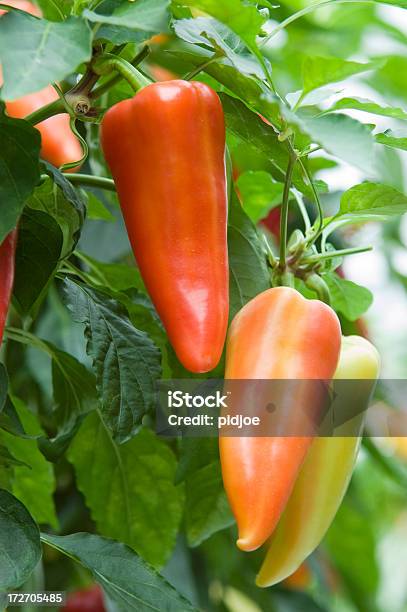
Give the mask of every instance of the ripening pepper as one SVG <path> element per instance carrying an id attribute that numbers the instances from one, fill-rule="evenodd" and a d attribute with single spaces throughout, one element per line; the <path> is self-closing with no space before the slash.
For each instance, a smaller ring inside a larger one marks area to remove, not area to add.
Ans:
<path id="1" fill-rule="evenodd" d="M 70 119 L 68 113 L 62 113 L 49 118 L 34 126 L 41 132 L 41 157 L 47 161 L 58 167 L 81 159 L 83 154 L 81 144 L 70 129 Z M 24 118 L 44 106 L 58 99 L 58 95 L 53 86 L 49 85 L 43 89 L 25 96 L 13 101 L 6 101 L 6 110 L 9 116 L 16 118 Z M 41 12 L 38 7 L 26 0 L 7 0 L 7 4 L 36 16 L 40 18 Z M 0 87 L 2 83 L 2 74 L 0 65 Z M 0 16 L 8 11 L 0 9 Z"/>
<path id="2" fill-rule="evenodd" d="M 227 342 L 225 379 L 285 380 L 330 381 L 336 369 L 341 344 L 341 331 L 337 316 L 331 308 L 319 300 L 306 300 L 297 290 L 287 287 L 276 287 L 260 294 L 243 307 L 231 324 Z M 276 526 L 292 491 L 297 475 L 312 440 L 311 435 L 302 435 L 299 429 L 299 435 L 259 436 L 219 436 L 220 453 L 224 486 L 238 526 L 239 535 L 237 544 L 240 549 L 247 551 L 255 550 L 267 540 Z M 318 385 L 313 383 L 306 397 L 300 397 L 292 390 L 284 403 L 284 411 L 288 419 L 303 419 L 303 411 L 298 409 L 300 402 L 311 408 L 309 412 L 316 413 L 323 398 L 317 393 Z"/>
<path id="3" fill-rule="evenodd" d="M 14 278 L 15 258 L 15 254 L 17 239 L 17 230 L 15 229 L 10 232 L 0 246 L 0 343 L 1 345 L 6 320 L 11 296 Z"/>
<path id="4" fill-rule="evenodd" d="M 335 516 L 347 489 L 357 456 L 360 443 L 360 434 L 363 423 L 364 414 L 379 371 L 380 360 L 377 351 L 370 342 L 359 336 L 343 337 L 340 358 L 334 379 L 339 380 L 348 380 L 347 386 L 339 386 L 335 401 L 339 409 L 350 400 L 347 395 L 357 396 L 361 411 L 347 423 L 337 428 L 333 437 L 316 437 L 308 453 L 282 517 L 271 539 L 267 554 L 257 578 L 257 585 L 263 587 L 271 586 L 290 576 L 319 545 Z M 360 386 L 362 393 L 360 398 L 354 381 L 364 379 L 368 383 Z"/>
<path id="5" fill-rule="evenodd" d="M 227 199 L 225 172 L 225 131 L 223 111 L 217 94 L 204 83 L 174 80 L 147 85 L 131 99 L 120 102 L 108 110 L 102 122 L 101 137 L 102 147 L 115 182 L 130 241 L 145 284 L 181 363 L 192 372 L 205 372 L 215 368 L 221 356 L 226 334 L 228 314 Z"/>

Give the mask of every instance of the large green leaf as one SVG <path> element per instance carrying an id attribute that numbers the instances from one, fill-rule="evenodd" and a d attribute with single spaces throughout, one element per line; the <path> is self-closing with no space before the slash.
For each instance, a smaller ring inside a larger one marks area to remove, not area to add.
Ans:
<path id="1" fill-rule="evenodd" d="M 83 12 L 83 16 L 93 22 L 119 26 L 124 26 L 132 29 L 145 31 L 149 33 L 166 31 L 168 27 L 168 9 L 170 2 L 169 0 L 139 0 L 136 2 L 118 2 L 116 8 L 110 15 L 96 12 L 87 9 Z"/>
<path id="2" fill-rule="evenodd" d="M 399 215 L 407 212 L 407 197 L 392 187 L 385 185 L 366 182 L 352 187 L 343 194 L 341 198 L 339 215 L 344 216 L 365 217 L 388 217 L 394 215 Z"/>
<path id="3" fill-rule="evenodd" d="M 377 68 L 381 64 L 377 62 L 362 63 L 351 61 L 347 61 L 343 59 L 335 57 L 327 57 L 309 56 L 305 58 L 303 65 L 303 93 L 306 94 L 316 89 L 325 85 L 343 80 L 350 76 Z"/>
<path id="4" fill-rule="evenodd" d="M 376 134 L 375 136 L 376 142 L 394 148 L 403 150 L 407 150 L 407 136 L 404 134 L 400 134 L 395 133 L 390 130 L 385 131 L 387 132 Z"/>
<path id="5" fill-rule="evenodd" d="M 370 127 L 344 114 L 338 113 L 334 113 L 314 118 L 302 117 L 299 121 L 300 126 L 307 132 L 313 141 L 319 144 L 329 153 L 352 165 L 356 166 L 366 172 L 371 173 L 374 167 L 374 139 L 372 135 Z"/>
<path id="6" fill-rule="evenodd" d="M 327 283 L 330 291 L 332 303 L 331 304 L 335 311 L 343 314 L 349 321 L 355 321 L 366 312 L 372 303 L 373 297 L 370 291 L 366 288 L 356 284 L 351 281 L 344 279 L 333 273 L 324 274 L 324 279 Z"/>
<path id="7" fill-rule="evenodd" d="M 24 12 L 9 12 L 0 19 L 0 57 L 3 69 L 4 85 L 0 92 L 3 100 L 12 100 L 29 93 L 40 90 L 52 82 L 61 80 L 74 71 L 79 64 L 90 59 L 91 55 L 91 30 L 85 21 L 76 17 L 71 17 L 62 22 L 53 22 L 42 19 L 38 19 Z M 15 40 L 24 40 L 24 45 L 16 45 Z"/>
<path id="8" fill-rule="evenodd" d="M 87 338 L 87 353 L 92 358 L 103 415 L 115 439 L 120 442 L 124 442 L 133 436 L 140 428 L 143 416 L 155 406 L 155 383 L 161 375 L 160 352 L 147 334 L 133 327 L 123 306 L 105 294 L 87 286 L 66 280 L 64 284 L 64 297 L 75 321 L 85 324 L 85 334 Z"/>
<path id="9" fill-rule="evenodd" d="M 12 489 L 13 494 L 25 505 L 31 514 L 38 523 L 48 524 L 57 529 L 58 524 L 53 497 L 56 485 L 52 465 L 47 461 L 39 450 L 35 439 L 24 438 L 13 435 L 2 430 L 0 434 L 0 438 L 10 452 L 22 464 L 13 468 Z M 36 418 L 24 405 L 20 400 L 13 399 L 19 417 L 27 433 L 37 436 L 42 433 Z"/>
<path id="10" fill-rule="evenodd" d="M 242 208 L 235 193 L 231 202 L 228 224 L 228 240 L 230 279 L 229 283 L 230 291 L 230 317 L 234 316 L 248 301 L 264 290 L 270 288 L 270 277 L 262 244 L 257 230 Z"/>
<path id="11" fill-rule="evenodd" d="M 223 0 L 220 2 L 217 0 L 183 0 L 181 4 L 198 9 L 210 15 L 219 21 L 225 24 L 243 40 L 252 50 L 256 49 L 256 38 L 267 19 L 267 14 L 258 10 L 254 4 L 249 2 L 241 2 L 241 0 Z"/>
<path id="12" fill-rule="evenodd" d="M 220 96 L 225 114 L 226 124 L 229 131 L 245 143 L 267 155 L 274 169 L 275 179 L 282 181 L 285 175 L 289 158 L 287 143 L 279 141 L 277 134 L 274 129 L 258 116 L 247 108 L 242 102 L 223 93 Z M 311 194 L 309 187 L 304 181 L 299 168 L 297 164 L 293 174 L 293 183 L 299 190 L 308 195 Z"/>
<path id="13" fill-rule="evenodd" d="M 28 579 L 41 557 L 40 533 L 38 527 L 34 522 L 24 505 L 8 492 L 0 489 L 0 590 L 10 590 L 20 586 Z"/>
<path id="14" fill-rule="evenodd" d="M 407 112 L 401 108 L 379 104 L 370 100 L 362 98 L 346 97 L 335 102 L 326 112 L 331 112 L 336 110 L 349 109 L 356 110 L 377 115 L 403 120 L 407 120 Z"/>
<path id="15" fill-rule="evenodd" d="M 218 531 L 227 527 L 234 523 L 234 519 L 224 491 L 220 469 L 220 463 L 216 461 L 205 466 L 196 471 L 186 481 L 186 528 L 188 541 L 191 546 L 197 546 L 203 541 Z"/>
<path id="16" fill-rule="evenodd" d="M 238 177 L 237 184 L 242 200 L 243 208 L 254 224 L 265 218 L 271 209 L 280 204 L 282 200 L 284 185 L 273 180 L 270 174 L 264 171 L 246 171 Z"/>
<path id="17" fill-rule="evenodd" d="M 175 539 L 183 513 L 183 487 L 174 485 L 176 466 L 176 459 L 169 447 L 149 430 L 143 429 L 130 441 L 118 447 L 108 433 L 101 419 L 95 412 L 87 417 L 69 449 L 68 456 L 75 468 L 77 482 L 100 532 L 128 544 L 150 563 L 157 567 L 162 566 L 169 556 L 175 544 Z"/>
<path id="18" fill-rule="evenodd" d="M 0 151 L 0 245 L 8 233 L 15 227 L 26 200 L 33 191 L 40 178 L 39 165 L 40 139 L 40 133 L 24 121 L 17 119 L 12 119 L 4 115 L 0 107 L 0 140 L 1 144 Z"/>
<path id="19" fill-rule="evenodd" d="M 117 612 L 150 612 L 154 610 L 166 610 L 166 612 L 193 612 L 197 610 L 160 575 L 151 568 L 136 554 L 128 547 L 113 540 L 86 533 L 79 533 L 67 536 L 56 536 L 48 534 L 42 534 L 42 540 L 46 543 L 74 559 L 90 570 L 95 580 L 102 585 L 105 592 L 114 603 Z"/>
<path id="20" fill-rule="evenodd" d="M 26 315 L 39 306 L 51 281 L 57 270 L 63 245 L 63 235 L 59 226 L 53 217 L 44 212 L 27 207 L 23 214 L 19 225 L 18 244 L 16 255 L 16 271 L 14 287 L 14 300 L 21 314 Z"/>

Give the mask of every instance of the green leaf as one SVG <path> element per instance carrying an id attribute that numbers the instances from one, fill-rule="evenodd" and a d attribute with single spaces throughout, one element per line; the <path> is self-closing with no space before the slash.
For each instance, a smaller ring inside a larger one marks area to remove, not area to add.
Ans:
<path id="1" fill-rule="evenodd" d="M 85 209 L 83 201 L 78 196 L 69 183 L 72 192 L 67 192 L 65 183 L 66 179 L 61 183 L 62 189 L 55 183 L 51 179 L 47 179 L 37 188 L 27 202 L 27 207 L 44 212 L 55 219 L 61 230 L 63 238 L 63 244 L 60 251 L 60 259 L 65 258 L 71 254 L 75 247 L 79 239 L 85 216 Z"/>
<path id="2" fill-rule="evenodd" d="M 203 541 L 210 537 L 214 533 L 232 525 L 234 521 L 223 487 L 219 461 L 216 461 L 196 471 L 186 480 L 186 531 L 189 544 L 193 547 L 197 546 Z"/>
<path id="3" fill-rule="evenodd" d="M 41 10 L 43 17 L 52 21 L 62 21 L 70 15 L 74 2 L 74 0 L 37 0 L 37 4 L 38 4 Z"/>
<path id="4" fill-rule="evenodd" d="M 134 436 L 140 428 L 143 416 L 155 406 L 156 393 L 155 382 L 161 375 L 160 352 L 147 334 L 133 327 L 123 306 L 119 303 L 93 288 L 66 280 L 64 284 L 64 297 L 75 321 L 85 324 L 85 334 L 87 338 L 87 353 L 92 358 L 103 415 L 116 441 L 123 442 Z"/>
<path id="5" fill-rule="evenodd" d="M 343 109 L 353 109 L 377 115 L 403 120 L 407 120 L 407 112 L 398 107 L 386 106 L 376 103 L 367 99 L 346 97 L 335 102 L 326 112 L 331 112 Z"/>
<path id="6" fill-rule="evenodd" d="M 26 207 L 19 225 L 18 244 L 16 254 L 16 270 L 14 286 L 14 301 L 20 313 L 26 315 L 35 310 L 40 304 L 58 268 L 63 242 L 63 236 L 59 226 L 53 217 L 43 212 Z"/>
<path id="7" fill-rule="evenodd" d="M 262 115 L 275 125 L 279 126 L 281 122 L 281 117 L 280 108 L 277 99 L 273 97 L 263 81 L 253 76 L 253 63 L 239 61 L 239 67 L 238 69 L 228 57 L 224 57 L 212 62 L 205 66 L 204 71 L 223 85 L 236 96 L 242 99 L 246 105 Z M 195 47 L 194 52 L 174 50 L 170 52 L 176 57 L 197 67 L 201 65 L 213 55 L 213 50 L 211 52 L 201 48 Z M 176 22 L 176 27 L 179 22 Z"/>
<path id="8" fill-rule="evenodd" d="M 42 89 L 50 83 L 60 81 L 76 69 L 78 65 L 90 59 L 91 55 L 91 30 L 85 21 L 77 17 L 71 17 L 62 22 L 54 22 L 36 18 L 24 12 L 9 12 L 0 19 L 0 57 L 3 69 L 4 84 L 0 94 L 4 100 L 14 100 L 22 96 Z M 24 40 L 24 45 L 16 45 L 15 40 Z"/>
<path id="9" fill-rule="evenodd" d="M 336 113 L 313 118 L 308 118 L 302 117 L 299 121 L 302 128 L 309 134 L 313 141 L 319 144 L 329 153 L 341 159 L 346 162 L 356 166 L 367 172 L 372 172 L 374 165 L 374 141 L 370 127 L 344 114 Z"/>
<path id="10" fill-rule="evenodd" d="M 228 242 L 230 279 L 229 283 L 230 295 L 230 314 L 231 318 L 251 299 L 261 292 L 270 288 L 270 279 L 263 247 L 256 229 L 242 208 L 234 192 L 231 202 L 228 225 Z"/>
<path id="11" fill-rule="evenodd" d="M 53 409 L 53 413 L 59 433 L 63 432 L 66 433 L 76 428 L 79 418 L 93 410 L 97 407 L 96 382 L 93 375 L 84 365 L 71 355 L 63 351 L 58 349 L 47 341 L 46 343 L 52 355 L 52 380 L 54 405 Z"/>
<path id="12" fill-rule="evenodd" d="M 247 53 L 247 49 L 242 43 L 240 39 L 234 34 L 230 28 L 214 19 L 202 17 L 194 19 L 189 19 L 179 20 L 175 22 L 174 27 L 177 36 L 189 43 L 202 45 L 212 47 L 212 53 L 216 52 L 217 54 L 224 55 L 229 59 L 231 64 L 240 72 L 244 74 L 257 76 L 260 79 L 264 79 L 264 71 L 254 57 Z"/>
<path id="13" fill-rule="evenodd" d="M 172 552 L 182 515 L 184 497 L 183 488 L 174 484 L 176 465 L 175 457 L 169 447 L 149 430 L 143 428 L 131 441 L 119 446 L 114 443 L 100 418 L 95 412 L 87 417 L 68 451 L 68 458 L 75 468 L 77 482 L 100 532 L 128 544 L 150 563 L 157 567 L 162 566 Z"/>
<path id="14" fill-rule="evenodd" d="M 31 514 L 38 523 L 48 524 L 57 529 L 58 525 L 53 497 L 56 486 L 52 465 L 47 461 L 39 450 L 35 439 L 22 438 L 1 430 L 0 438 L 12 455 L 22 463 L 14 468 L 14 476 L 12 482 L 12 492 L 27 508 Z M 41 431 L 36 418 L 25 406 L 20 400 L 13 399 L 19 417 L 27 433 L 35 436 Z"/>
<path id="15" fill-rule="evenodd" d="M 83 197 L 82 192 L 74 187 L 59 169 L 46 162 L 42 161 L 46 168 L 47 173 L 52 179 L 54 184 L 53 188 L 54 194 L 54 198 L 53 202 L 47 201 L 45 211 L 53 214 L 60 225 L 64 235 L 64 256 L 69 255 L 80 238 L 80 234 L 86 215 L 86 209 Z M 33 203 L 30 203 L 31 207 L 35 207 Z M 49 182 L 48 187 L 50 188 Z"/>
<path id="16" fill-rule="evenodd" d="M 87 218 L 93 220 L 103 220 L 109 222 L 114 222 L 116 219 L 110 212 L 106 206 L 91 192 L 87 192 L 86 196 L 87 198 Z"/>
<path id="17" fill-rule="evenodd" d="M 264 171 L 247 171 L 240 175 L 237 181 L 237 185 L 242 199 L 243 207 L 245 211 L 253 223 L 258 223 L 260 220 L 265 218 L 271 209 L 281 204 L 284 187 L 283 183 L 278 183 L 274 182 L 271 175 Z"/>
<path id="18" fill-rule="evenodd" d="M 258 10 L 255 5 L 251 3 L 241 2 L 241 0 L 222 0 L 222 3 L 217 0 L 182 0 L 182 4 L 202 11 L 210 15 L 230 28 L 234 32 L 253 50 L 257 49 L 256 38 L 267 19 L 266 15 Z"/>
<path id="19" fill-rule="evenodd" d="M 15 456 L 10 453 L 6 446 L 0 444 L 0 467 L 4 467 L 7 469 L 11 467 L 18 466 L 22 466 L 27 467 L 30 469 L 32 468 L 27 464 L 22 461 L 18 460 Z M 0 440 L 1 438 L 2 431 L 0 432 Z"/>
<path id="20" fill-rule="evenodd" d="M 89 570 L 115 605 L 115 609 L 119 612 L 147 612 L 164 609 L 168 612 L 197 612 L 197 610 L 160 575 L 147 565 L 141 558 L 125 545 L 106 538 L 85 533 L 80 533 L 67 536 L 55 536 L 47 534 L 41 534 L 44 542 L 76 560 Z"/>
<path id="21" fill-rule="evenodd" d="M 3 409 L 7 398 L 8 390 L 8 376 L 7 371 L 5 367 L 1 362 L 0 365 L 0 414 Z"/>
<path id="22" fill-rule="evenodd" d="M 358 507 L 354 507 L 347 499 L 341 506 L 332 525 L 325 538 L 324 543 L 327 548 L 335 566 L 339 571 L 352 595 L 357 601 L 357 609 L 374 610 L 373 600 L 378 587 L 380 574 L 376 559 L 376 541 L 369 515 Z"/>
<path id="23" fill-rule="evenodd" d="M 38 527 L 34 522 L 24 505 L 8 492 L 0 489 L 0 590 L 10 590 L 20 586 L 26 581 L 39 561 L 41 556 L 40 534 Z"/>
<path id="24" fill-rule="evenodd" d="M 400 99 L 407 101 L 407 91 L 405 85 L 405 76 L 407 69 L 407 58 L 403 55 L 389 55 L 379 58 L 384 61 L 384 65 L 375 73 L 374 78 L 369 80 L 377 90 L 382 92 L 385 97 L 393 96 Z"/>
<path id="25" fill-rule="evenodd" d="M 128 28 L 136 29 L 148 32 L 160 32 L 168 30 L 168 21 L 169 15 L 168 10 L 169 4 L 169 0 L 138 0 L 137 2 L 127 3 L 119 2 L 112 14 L 108 15 L 101 14 L 87 9 L 84 10 L 83 16 L 92 22 L 109 24 L 110 25 L 124 26 Z"/>
<path id="26" fill-rule="evenodd" d="M 386 146 L 403 150 L 407 150 L 407 135 L 400 135 L 387 129 L 384 133 L 380 133 L 375 135 L 376 142 L 377 142 Z"/>
<path id="27" fill-rule="evenodd" d="M 180 456 L 176 474 L 176 484 L 182 482 L 187 478 L 194 475 L 197 470 L 204 467 L 213 462 L 219 460 L 218 439 L 214 437 L 192 437 L 184 436 L 180 442 Z"/>
<path id="28" fill-rule="evenodd" d="M 303 93 L 304 95 L 314 90 L 325 85 L 343 80 L 350 76 L 363 72 L 375 69 L 380 66 L 380 62 L 376 62 L 361 63 L 349 61 L 334 57 L 328 57 L 310 56 L 305 58 L 303 65 Z"/>
<path id="29" fill-rule="evenodd" d="M 343 194 L 341 198 L 339 212 L 341 216 L 354 216 L 358 218 L 363 217 L 377 217 L 386 218 L 393 215 L 399 215 L 407 212 L 407 197 L 392 187 L 385 185 L 366 182 L 352 187 Z"/>
<path id="30" fill-rule="evenodd" d="M 332 308 L 336 311 L 343 314 L 349 321 L 354 321 L 361 317 L 369 308 L 373 301 L 373 294 L 366 288 L 356 284 L 351 281 L 344 279 L 333 273 L 323 274 L 323 277 L 327 284 L 330 291 Z"/>
<path id="31" fill-rule="evenodd" d="M 30 196 L 40 179 L 39 164 L 39 157 L 41 141 L 39 132 L 22 120 L 10 118 L 4 115 L 0 107 L 0 140 L 1 144 L 0 151 L 0 245 L 11 230 L 16 226 L 18 218 L 24 206 L 26 199 Z"/>
<path id="32" fill-rule="evenodd" d="M 91 275 L 92 283 L 99 285 L 104 286 L 116 291 L 125 291 L 126 289 L 135 288 L 144 292 L 146 291 L 139 270 L 133 266 L 121 264 L 116 264 L 102 263 L 83 253 L 78 254 L 83 262 L 89 267 L 89 274 Z"/>
<path id="33" fill-rule="evenodd" d="M 275 171 L 273 175 L 278 180 L 284 179 L 288 163 L 288 151 L 287 144 L 278 140 L 278 136 L 274 129 L 254 113 L 249 110 L 242 102 L 223 93 L 220 96 L 224 110 L 227 128 L 229 132 L 245 143 L 267 155 Z M 305 184 L 298 166 L 298 164 L 293 173 L 293 183 L 300 191 L 308 195 L 312 195 L 310 188 Z"/>

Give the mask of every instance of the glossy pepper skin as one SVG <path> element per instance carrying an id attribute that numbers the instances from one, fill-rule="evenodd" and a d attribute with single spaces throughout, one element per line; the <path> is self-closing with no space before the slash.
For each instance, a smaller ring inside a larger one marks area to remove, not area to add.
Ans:
<path id="1" fill-rule="evenodd" d="M 130 241 L 144 281 L 177 355 L 182 364 L 192 372 L 205 372 L 215 368 L 221 356 L 226 333 L 228 313 L 227 198 L 224 155 L 225 149 L 225 130 L 223 112 L 218 95 L 204 83 L 173 80 L 148 85 L 132 98 L 121 102 L 109 109 L 102 122 L 101 141 L 105 156 L 114 178 Z"/>
<path id="2" fill-rule="evenodd" d="M 295 380 L 299 379 L 329 381 L 334 374 L 339 356 L 341 337 L 340 325 L 337 316 L 329 306 L 317 300 L 307 300 L 296 290 L 286 287 L 276 287 L 260 294 L 243 307 L 234 319 L 230 328 L 227 343 L 225 379 L 258 379 L 262 380 L 285 379 Z M 237 522 L 239 534 L 237 544 L 240 549 L 247 551 L 255 550 L 267 540 L 276 526 L 292 491 L 297 475 L 312 440 L 308 435 L 286 437 L 282 436 L 255 436 L 220 436 L 220 453 L 224 486 Z M 300 398 L 293 394 L 283 406 L 288 418 L 296 418 Z M 316 401 L 321 399 L 311 396 L 305 398 L 305 404 L 314 410 Z"/>
<path id="3" fill-rule="evenodd" d="M 320 543 L 334 518 L 348 487 L 358 452 L 360 441 L 359 436 L 363 422 L 363 411 L 347 423 L 338 428 L 334 437 L 319 437 L 314 440 L 299 475 L 283 515 L 271 540 L 266 557 L 257 577 L 257 585 L 263 587 L 271 586 L 285 579 L 298 569 L 304 561 Z M 367 408 L 369 397 L 379 373 L 380 361 L 377 351 L 370 342 L 359 336 L 343 337 L 340 359 L 334 378 L 350 380 L 365 379 L 369 383 L 362 386 L 362 396 L 357 400 L 362 402 L 361 410 Z M 340 386 L 337 397 L 339 409 L 346 396 L 340 399 Z M 355 393 L 355 383 L 350 382 L 349 393 Z M 346 437 L 340 436 L 346 432 Z"/>
<path id="4" fill-rule="evenodd" d="M 0 343 L 1 345 L 5 325 L 10 301 L 14 279 L 15 259 L 15 253 L 17 241 L 17 230 L 15 229 L 9 233 L 3 242 L 0 246 Z"/>
<path id="5" fill-rule="evenodd" d="M 35 126 L 41 133 L 41 157 L 57 167 L 82 159 L 82 147 L 70 128 L 69 114 L 63 113 L 49 118 Z M 29 94 L 13 101 L 6 101 L 6 110 L 9 116 L 16 118 L 23 118 L 44 106 L 58 99 L 58 95 L 53 86 L 49 85 L 43 89 L 37 92 Z M 26 0 L 7 0 L 7 4 L 36 16 L 40 17 L 41 13 L 38 7 Z M 1 66 L 0 68 L 0 86 L 2 82 Z M 0 10 L 0 16 L 8 11 Z"/>

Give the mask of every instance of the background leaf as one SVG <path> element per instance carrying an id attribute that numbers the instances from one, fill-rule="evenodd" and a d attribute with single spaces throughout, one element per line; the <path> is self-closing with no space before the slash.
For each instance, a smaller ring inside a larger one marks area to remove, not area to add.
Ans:
<path id="1" fill-rule="evenodd" d="M 159 609 L 164 605 L 167 612 L 192 612 L 196 609 L 169 584 L 166 580 L 147 565 L 130 548 L 112 540 L 85 533 L 80 533 L 63 537 L 46 534 L 42 534 L 42 541 L 74 558 L 91 571 L 96 580 L 101 584 L 109 597 L 114 603 L 117 610 L 121 612 L 135 611 L 140 612 L 149 612 L 153 609 Z"/>
<path id="2" fill-rule="evenodd" d="M 40 536 L 38 528 L 23 504 L 7 491 L 0 489 L 0 590 L 10 590 L 21 586 L 35 568 L 41 556 Z"/>
<path id="3" fill-rule="evenodd" d="M 75 468 L 77 482 L 101 534 L 112 537 L 129 545 L 151 564 L 157 567 L 162 566 L 169 556 L 175 544 L 175 540 L 183 510 L 183 488 L 174 484 L 176 464 L 174 455 L 164 442 L 147 429 L 143 429 L 130 441 L 118 447 L 110 437 L 100 418 L 95 412 L 87 417 L 69 450 L 68 457 Z M 165 520 L 163 514 L 165 508 Z"/>

